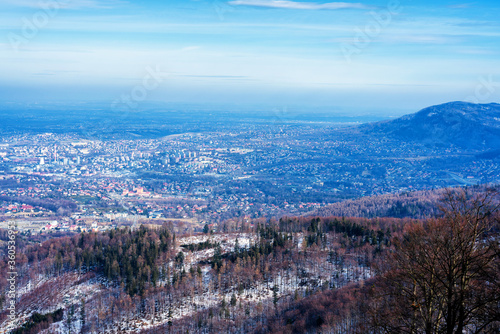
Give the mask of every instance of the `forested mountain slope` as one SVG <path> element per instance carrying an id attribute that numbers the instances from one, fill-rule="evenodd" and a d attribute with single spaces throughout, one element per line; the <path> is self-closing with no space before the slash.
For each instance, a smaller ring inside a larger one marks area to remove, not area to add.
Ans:
<path id="1" fill-rule="evenodd" d="M 422 328 L 448 328 L 450 333 L 494 333 L 499 324 L 500 279 L 498 194 L 492 188 L 474 192 L 466 190 L 447 191 L 435 205 L 442 207 L 438 219 L 419 220 L 406 218 L 284 217 L 279 220 L 255 220 L 250 224 L 228 225 L 231 230 L 189 235 L 176 235 L 168 224 L 156 227 L 125 228 L 51 239 L 38 244 L 27 244 L 19 250 L 16 258 L 18 275 L 16 309 L 19 328 L 14 333 L 240 333 L 396 333 L 398 328 Z M 0 263 L 0 285 L 2 308 L 0 315 L 0 329 L 5 330 L 8 324 L 6 300 L 8 263 L 5 257 Z"/>
<path id="2" fill-rule="evenodd" d="M 360 127 L 361 131 L 368 134 L 393 137 L 402 140 L 417 141 L 433 145 L 453 145 L 467 149 L 480 149 L 484 150 L 500 148 L 500 104 L 495 103 L 487 104 L 478 104 L 463 102 L 450 102 L 444 104 L 428 107 L 414 114 L 406 115 L 398 119 L 367 124 Z"/>

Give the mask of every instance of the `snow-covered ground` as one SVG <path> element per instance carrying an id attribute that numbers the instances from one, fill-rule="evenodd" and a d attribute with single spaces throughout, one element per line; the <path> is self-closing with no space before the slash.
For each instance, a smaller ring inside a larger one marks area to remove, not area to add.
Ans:
<path id="1" fill-rule="evenodd" d="M 16 320 L 21 324 L 25 323 L 31 316 L 35 312 L 42 314 L 49 313 L 61 308 L 65 308 L 73 304 L 77 304 L 81 303 L 81 299 L 88 299 L 101 291 L 101 284 L 98 279 L 89 277 L 92 275 L 81 275 L 75 272 L 70 272 L 57 277 L 49 278 L 39 275 L 35 280 L 31 280 L 25 285 L 18 289 L 18 294 L 19 298 L 16 305 Z M 7 322 L 3 322 L 0 326 L 0 333 L 6 330 Z M 80 281 L 82 283 L 75 284 Z"/>
<path id="2" fill-rule="evenodd" d="M 224 288 L 214 286 L 217 274 L 208 263 L 214 255 L 214 248 L 191 252 L 180 245 L 198 244 L 208 241 L 212 244 L 219 243 L 223 254 L 234 251 L 237 239 L 239 248 L 247 248 L 259 241 L 256 234 L 246 233 L 204 234 L 177 238 L 175 253 L 181 252 L 185 253 L 184 266 L 186 272 L 192 267 L 201 269 L 201 278 L 192 277 L 201 281 L 195 291 L 187 295 L 174 298 L 169 306 L 145 318 L 138 314 L 121 320 L 115 319 L 116 323 L 102 333 L 132 333 L 193 315 L 197 312 L 221 305 L 224 299 L 228 305 L 234 293 L 239 303 L 254 312 L 258 304 L 271 305 L 275 299 L 291 298 L 296 294 L 304 295 L 309 291 L 325 288 L 340 287 L 348 283 L 370 278 L 373 274 L 369 268 L 359 265 L 356 256 L 351 256 L 349 264 L 335 264 L 327 260 L 329 249 L 318 250 L 314 259 L 309 260 L 304 253 L 304 236 L 301 232 L 294 235 L 295 248 L 306 257 L 299 269 L 293 263 L 287 268 L 281 267 L 265 273 L 266 279 L 253 281 L 250 286 L 238 289 L 235 285 Z M 68 333 L 67 323 L 68 311 L 72 304 L 79 309 L 83 300 L 87 302 L 108 288 L 108 282 L 100 276 L 91 276 L 94 274 L 81 275 L 76 272 L 70 272 L 54 278 L 47 278 L 41 275 L 18 289 L 20 298 L 17 316 L 22 324 L 35 312 L 45 314 L 61 308 L 65 309 L 63 321 L 51 325 L 44 333 Z M 73 332 L 79 332 L 82 323 L 76 315 L 71 325 Z M 174 270 L 180 269 L 171 261 L 165 265 L 170 267 L 172 276 Z M 0 332 L 5 329 L 6 323 L 0 324 Z M 272 291 L 277 286 L 276 292 Z M 166 282 L 160 282 L 161 286 Z"/>

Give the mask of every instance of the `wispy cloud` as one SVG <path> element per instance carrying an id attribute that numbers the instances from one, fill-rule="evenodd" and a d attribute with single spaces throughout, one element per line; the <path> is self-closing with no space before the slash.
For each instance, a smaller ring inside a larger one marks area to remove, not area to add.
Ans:
<path id="1" fill-rule="evenodd" d="M 233 80 L 238 80 L 253 81 L 256 79 L 249 79 L 251 78 L 247 76 L 233 75 L 198 75 L 184 74 L 180 74 L 182 75 L 177 75 L 175 76 L 182 77 L 192 78 L 205 79 L 212 79 Z"/>
<path id="2" fill-rule="evenodd" d="M 462 3 L 464 4 L 459 4 L 449 5 L 448 8 L 455 9 L 466 9 L 472 7 L 473 4 L 474 6 L 474 3 Z"/>
<path id="3" fill-rule="evenodd" d="M 433 44 L 437 45 L 456 44 L 461 42 L 461 36 L 437 35 L 422 35 L 418 34 L 412 35 L 404 34 L 406 35 L 398 34 L 393 34 L 395 35 L 388 36 L 383 39 L 383 41 L 393 43 L 402 44 L 400 43 L 415 44 L 426 44 L 428 45 Z"/>
<path id="4" fill-rule="evenodd" d="M 78 71 L 60 70 L 48 70 L 44 71 L 31 74 L 34 76 L 52 76 L 62 74 L 70 74 L 79 73 Z"/>
<path id="5" fill-rule="evenodd" d="M 36 0 L 4 0 L 4 4 L 5 3 L 12 5 L 21 7 L 40 8 L 42 4 L 46 4 L 52 7 L 56 6 L 63 9 L 80 9 L 84 8 L 103 9 L 108 9 L 113 8 L 118 5 L 122 5 L 128 2 L 120 0 L 54 0 L 43 2 Z"/>
<path id="6" fill-rule="evenodd" d="M 359 3 L 335 2 L 327 3 L 299 2 L 283 0 L 234 0 L 227 3 L 233 5 L 244 6 L 263 7 L 268 8 L 291 9 L 314 10 L 328 10 L 351 9 L 374 9 L 375 7 Z"/>

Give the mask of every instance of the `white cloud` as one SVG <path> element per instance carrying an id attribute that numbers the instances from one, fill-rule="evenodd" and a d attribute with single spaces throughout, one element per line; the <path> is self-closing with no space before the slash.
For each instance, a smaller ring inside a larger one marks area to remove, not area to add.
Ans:
<path id="1" fill-rule="evenodd" d="M 461 39 L 457 37 L 444 35 L 422 35 L 418 34 L 412 35 L 393 34 L 395 35 L 388 36 L 382 39 L 383 41 L 392 43 L 396 43 L 400 44 L 402 43 L 417 44 L 434 44 L 438 45 L 453 44 L 461 42 Z"/>
<path id="2" fill-rule="evenodd" d="M 324 9 L 328 10 L 349 9 L 372 9 L 375 7 L 366 5 L 359 3 L 335 2 L 320 4 L 321 3 L 305 2 L 299 2 L 283 0 L 234 0 L 227 2 L 231 5 L 262 7 L 270 8 L 291 9 L 318 10 Z"/>
<path id="3" fill-rule="evenodd" d="M 88 8 L 103 9 L 107 9 L 112 8 L 118 5 L 126 3 L 126 2 L 119 0 L 48 0 L 44 1 L 36 0 L 4 0 L 4 3 L 21 7 L 40 8 L 44 6 L 50 6 L 50 8 L 75 9 Z"/>
<path id="4" fill-rule="evenodd" d="M 455 9 L 465 9 L 469 8 L 474 4 L 470 3 L 464 3 L 462 4 L 456 4 L 448 6 L 448 8 Z"/>

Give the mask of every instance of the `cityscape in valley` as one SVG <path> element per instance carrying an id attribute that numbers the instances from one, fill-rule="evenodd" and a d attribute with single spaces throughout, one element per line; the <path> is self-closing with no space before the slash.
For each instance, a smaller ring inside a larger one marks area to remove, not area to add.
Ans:
<path id="1" fill-rule="evenodd" d="M 449 0 L 1 0 L 0 5 L 0 334 L 500 334 L 500 4 L 498 0 L 465 1 Z"/>
<path id="2" fill-rule="evenodd" d="M 88 230 L 92 228 L 130 224 L 138 221 L 156 223 L 167 220 L 183 222 L 180 232 L 201 231 L 205 224 L 220 224 L 231 220 L 248 222 L 252 219 L 301 215 L 339 201 L 367 196 L 460 186 L 494 183 L 500 182 L 499 155 L 494 141 L 476 146 L 471 140 L 464 146 L 459 143 L 429 145 L 428 140 L 409 141 L 365 131 L 366 125 L 358 126 L 349 123 L 265 121 L 217 124 L 201 132 L 190 132 L 145 139 L 132 117 L 121 128 L 136 133 L 137 139 L 108 139 L 84 137 L 73 133 L 37 133 L 40 129 L 32 129 L 31 133 L 5 135 L 0 144 L 1 167 L 3 171 L 0 182 L 1 214 L 7 219 L 19 220 L 19 226 L 32 233 L 47 232 L 55 228 L 63 230 Z M 441 105 L 442 114 L 451 106 L 457 114 L 463 106 L 459 104 Z M 497 113 L 500 107 L 492 105 L 492 112 Z"/>

